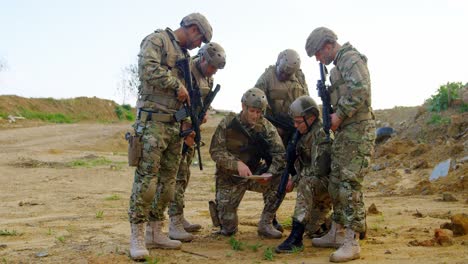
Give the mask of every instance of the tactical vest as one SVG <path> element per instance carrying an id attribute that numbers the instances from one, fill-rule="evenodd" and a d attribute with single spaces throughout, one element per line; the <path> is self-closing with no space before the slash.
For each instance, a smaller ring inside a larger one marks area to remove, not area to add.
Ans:
<path id="1" fill-rule="evenodd" d="M 267 70 L 266 77 L 268 81 L 267 91 L 265 91 L 267 96 L 269 106 L 270 106 L 273 115 L 282 114 L 288 116 L 289 107 L 294 100 L 300 96 L 308 94 L 307 87 L 304 80 L 302 80 L 301 75 L 302 72 L 299 70 L 296 72 L 292 79 L 284 82 L 279 81 L 276 75 L 275 70 L 276 66 L 270 66 Z"/>
<path id="2" fill-rule="evenodd" d="M 249 138 L 240 131 L 232 127 L 232 123 L 234 118 L 239 118 L 239 116 L 236 116 L 228 122 L 226 129 L 226 147 L 229 153 L 233 155 L 249 166 L 249 168 L 252 172 L 256 171 L 260 163 L 261 158 L 256 153 L 254 148 L 252 148 L 252 141 L 249 145 Z M 261 133 L 264 127 L 260 124 L 256 124 L 253 129 L 245 129 L 251 133 Z"/>
<path id="3" fill-rule="evenodd" d="M 142 81 L 139 92 L 139 98 L 137 103 L 137 107 L 155 111 L 161 110 L 172 113 L 181 108 L 182 104 L 178 101 L 173 89 L 170 89 L 166 87 L 152 85 L 148 82 Z M 159 29 L 145 38 L 142 43 L 146 41 L 151 41 L 152 38 L 160 38 L 163 44 L 162 48 L 161 61 L 160 66 L 183 83 L 184 85 L 184 74 L 176 67 L 176 61 L 184 58 L 187 56 L 177 43 L 173 36 L 166 30 Z"/>
<path id="4" fill-rule="evenodd" d="M 330 102 L 335 108 L 338 104 L 339 100 L 342 96 L 348 96 L 350 92 L 346 84 L 346 83 L 337 67 L 331 68 L 330 76 L 330 80 L 332 84 L 328 89 L 330 96 Z M 373 119 L 373 115 L 371 105 L 371 97 L 369 96 L 365 101 L 363 106 L 360 107 L 354 115 L 350 117 L 345 119 L 339 127 L 343 127 L 349 124 Z M 360 56 L 363 61 L 367 64 L 367 58 L 356 51 L 347 51 L 349 52 L 353 52 L 354 54 L 346 56 Z M 367 77 L 369 74 L 367 71 Z"/>

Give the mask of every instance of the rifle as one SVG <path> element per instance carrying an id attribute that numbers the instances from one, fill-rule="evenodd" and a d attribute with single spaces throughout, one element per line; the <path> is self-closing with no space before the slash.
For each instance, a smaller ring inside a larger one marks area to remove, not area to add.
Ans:
<path id="1" fill-rule="evenodd" d="M 197 115 L 197 109 L 202 107 L 201 95 L 199 89 L 193 89 L 192 79 L 189 62 L 191 58 L 187 57 L 176 61 L 176 66 L 183 72 L 184 76 L 185 85 L 188 91 L 190 98 L 191 103 L 190 107 L 185 101 L 182 109 L 176 112 L 174 116 L 177 122 L 179 122 L 188 116 L 190 117 L 192 128 L 180 132 L 180 137 L 185 137 L 195 130 L 195 146 L 198 155 L 199 165 L 200 170 L 203 170 L 202 159 L 201 161 L 200 143 L 201 139 L 200 128 L 200 123 L 199 119 Z"/>
<path id="2" fill-rule="evenodd" d="M 317 85 L 316 85 L 318 93 L 318 96 L 321 98 L 322 102 L 322 111 L 323 127 L 326 134 L 327 141 L 331 140 L 330 139 L 331 118 L 330 115 L 333 111 L 330 101 L 330 95 L 326 85 L 325 86 L 327 70 L 325 66 L 321 63 L 319 63 L 320 71 L 320 80 L 317 81 Z"/>
<path id="3" fill-rule="evenodd" d="M 286 189 L 289 179 L 289 175 L 295 176 L 297 173 L 294 167 L 294 163 L 297 158 L 296 146 L 298 141 L 302 135 L 296 130 L 292 138 L 288 143 L 286 150 L 286 167 L 282 173 L 280 182 L 276 196 L 277 196 L 277 200 L 275 201 L 274 208 L 277 209 L 279 208 L 286 194 Z"/>
<path id="4" fill-rule="evenodd" d="M 248 132 L 245 128 L 240 122 L 238 118 L 234 118 L 229 126 L 233 129 L 240 132 L 248 138 L 248 145 L 241 149 L 241 152 L 248 151 L 252 149 L 256 152 L 255 153 L 252 160 L 247 161 L 246 165 L 250 168 L 256 168 L 258 165 L 259 157 L 265 161 L 265 165 L 260 171 L 256 171 L 252 173 L 261 174 L 267 171 L 272 162 L 272 156 L 270 152 L 270 145 L 264 137 L 258 133 L 252 134 Z"/>

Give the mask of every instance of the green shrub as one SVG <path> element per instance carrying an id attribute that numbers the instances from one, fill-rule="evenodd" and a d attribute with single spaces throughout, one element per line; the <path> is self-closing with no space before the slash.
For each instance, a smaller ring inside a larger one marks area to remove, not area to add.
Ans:
<path id="1" fill-rule="evenodd" d="M 450 105 L 450 102 L 455 99 L 460 99 L 460 92 L 464 86 L 461 82 L 452 82 L 445 85 L 441 85 L 436 94 L 431 96 L 431 98 L 426 101 L 428 104 L 428 110 L 432 112 L 440 112 L 444 110 L 447 110 Z M 466 104 L 462 104 L 461 109 L 462 111 L 467 109 L 468 107 Z"/>
<path id="2" fill-rule="evenodd" d="M 135 121 L 135 116 L 130 105 L 125 104 L 123 105 L 117 105 L 115 108 L 115 112 L 119 120 Z"/>
<path id="3" fill-rule="evenodd" d="M 73 123 L 74 121 L 72 118 L 61 113 L 44 113 L 30 110 L 22 108 L 20 108 L 20 115 L 26 118 L 26 119 L 30 119 L 37 120 L 37 119 L 48 122 L 55 123 Z"/>
<path id="4" fill-rule="evenodd" d="M 444 117 L 438 114 L 432 114 L 432 115 L 429 121 L 427 121 L 427 124 L 432 124 L 436 125 L 445 124 L 449 124 L 450 122 L 450 118 Z"/>

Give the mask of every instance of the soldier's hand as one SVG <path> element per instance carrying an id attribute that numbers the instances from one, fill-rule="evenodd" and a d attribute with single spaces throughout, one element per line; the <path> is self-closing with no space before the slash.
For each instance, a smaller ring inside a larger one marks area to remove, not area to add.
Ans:
<path id="1" fill-rule="evenodd" d="M 184 142 L 187 146 L 192 147 L 195 143 L 195 136 L 196 134 L 193 130 L 191 133 L 184 138 Z"/>
<path id="2" fill-rule="evenodd" d="M 181 102 L 187 102 L 188 105 L 190 105 L 190 97 L 188 92 L 184 85 L 180 84 L 180 85 L 177 92 L 177 99 Z"/>
<path id="3" fill-rule="evenodd" d="M 249 168 L 246 164 L 241 161 L 237 161 L 237 167 L 239 176 L 245 177 L 249 176 L 253 175 L 252 174 Z"/>
<path id="4" fill-rule="evenodd" d="M 334 113 L 330 115 L 331 117 L 331 129 L 332 131 L 336 131 L 342 122 L 342 119 L 335 113 Z"/>
<path id="5" fill-rule="evenodd" d="M 292 192 L 294 188 L 294 184 L 292 180 L 290 179 L 289 179 L 286 187 L 286 191 L 287 193 Z"/>
<path id="6" fill-rule="evenodd" d="M 273 175 L 270 173 L 263 173 L 261 176 L 265 177 L 261 179 L 257 179 L 256 181 L 261 184 L 266 184 L 271 181 Z"/>

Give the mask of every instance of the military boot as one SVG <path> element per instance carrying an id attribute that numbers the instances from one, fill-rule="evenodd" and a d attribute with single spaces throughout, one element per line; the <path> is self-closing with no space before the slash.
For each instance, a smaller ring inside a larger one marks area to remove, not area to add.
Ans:
<path id="1" fill-rule="evenodd" d="M 328 233 L 322 237 L 318 238 L 313 238 L 312 241 L 312 245 L 316 247 L 324 247 L 339 248 L 342 244 L 344 240 L 344 230 L 341 225 L 336 223 L 337 222 L 332 222 L 331 227 Z"/>
<path id="2" fill-rule="evenodd" d="M 282 237 L 282 233 L 274 228 L 272 224 L 272 222 L 274 215 L 273 213 L 265 212 L 263 212 L 260 220 L 258 226 L 258 235 L 268 238 L 280 239 Z"/>
<path id="3" fill-rule="evenodd" d="M 183 217 L 180 213 L 180 215 L 171 216 L 170 218 L 169 233 L 169 238 L 177 240 L 184 242 L 189 242 L 193 240 L 194 236 L 186 231 L 184 228 L 183 223 Z"/>
<path id="4" fill-rule="evenodd" d="M 149 253 L 145 246 L 144 239 L 145 227 L 144 223 L 140 223 L 142 224 L 131 224 L 130 250 L 130 255 L 133 260 L 144 260 L 145 258 L 149 256 Z"/>
<path id="5" fill-rule="evenodd" d="M 182 223 L 185 230 L 185 231 L 190 232 L 196 232 L 200 230 L 201 229 L 201 225 L 199 224 L 193 224 L 189 222 L 185 219 L 184 215 L 182 213 Z"/>
<path id="6" fill-rule="evenodd" d="M 340 248 L 330 255 L 330 262 L 345 262 L 360 258 L 360 251 L 361 251 L 359 243 L 359 236 L 360 236 L 359 232 L 356 232 L 350 228 L 345 228 L 345 236 L 344 241 Z"/>
<path id="7" fill-rule="evenodd" d="M 273 227 L 282 233 L 284 232 L 284 228 L 282 226 L 278 221 L 276 215 L 275 215 L 272 222 Z"/>
<path id="8" fill-rule="evenodd" d="M 303 245 L 302 241 L 305 228 L 304 224 L 301 223 L 293 219 L 292 228 L 291 232 L 287 239 L 282 243 L 278 246 L 276 247 L 275 251 L 278 253 L 292 253 L 297 250 L 303 251 Z"/>
<path id="9" fill-rule="evenodd" d="M 146 246 L 149 248 L 175 249 L 180 249 L 182 244 L 180 241 L 176 240 L 172 240 L 167 237 L 162 231 L 163 226 L 163 222 L 161 221 L 155 221 L 153 222 L 149 222 L 147 226 L 146 235 Z"/>

